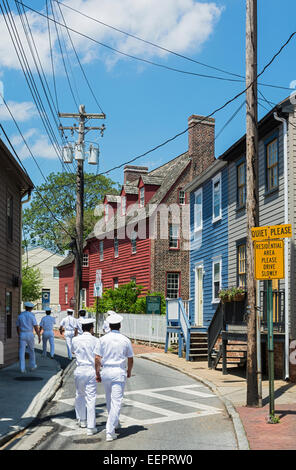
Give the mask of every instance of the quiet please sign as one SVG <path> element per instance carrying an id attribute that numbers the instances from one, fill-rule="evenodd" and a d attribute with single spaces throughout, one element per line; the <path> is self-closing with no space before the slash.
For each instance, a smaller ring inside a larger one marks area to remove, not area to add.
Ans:
<path id="1" fill-rule="evenodd" d="M 279 239 L 288 237 L 291 238 L 292 236 L 292 225 L 290 224 L 281 224 L 283 225 L 265 226 L 259 227 L 255 227 L 251 229 L 251 233 L 253 241 L 257 241 L 271 239 Z"/>

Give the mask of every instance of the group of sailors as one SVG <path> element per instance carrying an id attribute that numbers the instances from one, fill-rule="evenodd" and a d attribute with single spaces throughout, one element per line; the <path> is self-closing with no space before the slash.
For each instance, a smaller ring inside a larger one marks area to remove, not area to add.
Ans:
<path id="1" fill-rule="evenodd" d="M 126 379 L 131 377 L 133 365 L 133 352 L 132 345 L 129 339 L 120 333 L 121 324 L 123 317 L 112 311 L 108 311 L 103 327 L 104 335 L 98 338 L 94 335 L 95 319 L 87 318 L 85 310 L 80 310 L 78 320 L 73 315 L 74 311 L 68 308 L 67 315 L 60 323 L 59 330 L 65 337 L 69 360 L 75 355 L 76 367 L 74 374 L 76 391 L 75 406 L 76 419 L 79 427 L 87 429 L 87 435 L 92 435 L 97 433 L 95 405 L 96 407 L 96 399 L 97 383 L 102 383 L 105 391 L 108 416 L 106 427 L 106 441 L 112 441 L 117 438 L 116 430 L 120 427 L 119 419 Z M 43 344 L 42 355 L 47 356 L 47 342 L 49 341 L 51 358 L 54 358 L 54 331 L 55 319 L 51 314 L 51 310 L 46 308 L 46 315 L 42 318 L 39 327 L 35 316 L 32 312 L 34 304 L 30 302 L 24 302 L 25 309 L 18 317 L 16 325 L 19 338 L 19 355 L 21 372 L 25 374 L 25 352 L 28 347 L 29 359 L 29 369 L 33 370 L 37 368 L 34 349 L 34 330 L 38 337 L 38 342 L 41 343 L 41 333 Z"/>

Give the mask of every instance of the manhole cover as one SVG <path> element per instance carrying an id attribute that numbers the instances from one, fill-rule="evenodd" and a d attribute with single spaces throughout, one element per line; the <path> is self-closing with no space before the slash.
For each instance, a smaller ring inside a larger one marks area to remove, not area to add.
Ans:
<path id="1" fill-rule="evenodd" d="M 14 380 L 21 381 L 40 381 L 45 380 L 41 377 L 35 376 L 26 376 L 22 377 L 15 377 Z"/>

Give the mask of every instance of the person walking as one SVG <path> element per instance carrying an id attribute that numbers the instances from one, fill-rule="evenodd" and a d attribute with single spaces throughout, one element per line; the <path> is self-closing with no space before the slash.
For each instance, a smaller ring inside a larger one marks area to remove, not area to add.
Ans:
<path id="1" fill-rule="evenodd" d="M 45 311 L 46 315 L 41 319 L 39 327 L 40 327 L 40 334 L 42 334 L 43 350 L 43 354 L 42 352 L 43 357 L 46 357 L 47 351 L 47 341 L 49 341 L 50 347 L 50 354 L 51 358 L 54 358 L 54 333 L 53 328 L 55 324 L 55 319 L 51 314 L 51 309 L 46 307 Z M 43 335 L 42 333 L 43 330 Z"/>
<path id="2" fill-rule="evenodd" d="M 34 305 L 32 302 L 24 302 L 25 311 L 21 312 L 17 319 L 16 323 L 17 333 L 19 337 L 19 358 L 21 373 L 26 373 L 26 368 L 25 357 L 26 347 L 28 347 L 29 357 L 29 369 L 33 370 L 37 368 L 35 356 L 34 345 L 34 335 L 33 331 L 34 329 L 38 337 L 39 344 L 41 340 L 38 324 L 34 314 L 32 312 Z"/>
<path id="3" fill-rule="evenodd" d="M 99 368 L 100 364 L 98 355 L 99 351 L 99 340 L 94 335 L 94 319 L 90 318 L 81 318 L 81 325 L 83 333 L 73 338 L 72 345 L 72 350 L 76 357 L 76 368 L 74 374 L 76 391 L 75 406 L 76 418 L 81 428 L 87 427 L 87 435 L 92 435 L 97 433 L 95 407 L 96 402 L 97 376 L 99 372 Z"/>
<path id="4" fill-rule="evenodd" d="M 83 334 L 82 326 L 81 321 L 81 319 L 85 318 L 86 314 L 86 310 L 79 310 L 78 315 L 78 321 L 77 319 L 78 327 L 78 333 L 79 335 Z"/>
<path id="5" fill-rule="evenodd" d="M 74 311 L 72 309 L 68 309 L 67 312 L 67 317 L 66 317 L 61 321 L 59 330 L 61 335 L 64 332 L 67 347 L 68 357 L 71 361 L 72 359 L 72 338 L 78 334 L 78 325 L 77 321 L 73 316 Z"/>
<path id="6" fill-rule="evenodd" d="M 106 404 L 108 413 L 108 417 L 106 425 L 106 441 L 112 441 L 117 438 L 115 431 L 119 424 L 119 419 L 126 379 L 131 377 L 133 365 L 133 352 L 132 345 L 129 339 L 120 333 L 121 324 L 123 317 L 112 311 L 109 311 L 109 315 L 106 320 L 108 321 L 111 331 L 100 338 L 99 349 L 99 363 L 102 368 L 97 375 L 97 381 L 102 383 L 104 387 L 106 398 Z"/>
<path id="7" fill-rule="evenodd" d="M 112 315 L 113 311 L 108 311 L 105 319 L 103 325 L 103 333 L 106 334 L 110 332 L 111 330 L 110 331 L 110 326 L 107 320 L 107 318 L 111 313 Z"/>

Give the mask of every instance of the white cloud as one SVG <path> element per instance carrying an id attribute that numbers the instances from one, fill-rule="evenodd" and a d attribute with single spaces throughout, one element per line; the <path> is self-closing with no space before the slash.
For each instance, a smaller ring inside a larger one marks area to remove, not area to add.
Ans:
<path id="1" fill-rule="evenodd" d="M 223 8 L 219 7 L 213 2 L 199 2 L 195 0 L 99 0 L 68 0 L 64 3 L 101 21 L 172 50 L 181 53 L 198 52 L 213 32 L 216 23 L 220 18 Z M 137 55 L 146 58 L 162 57 L 168 53 L 122 34 L 88 19 L 66 8 L 61 6 L 65 20 L 68 26 L 84 34 L 128 54 Z M 47 25 L 47 20 L 27 9 L 27 15 L 44 69 L 48 72 L 50 71 L 50 54 Z M 94 61 L 103 58 L 107 64 L 113 63 L 123 58 L 81 36 L 70 32 L 81 59 L 85 63 Z M 20 69 L 17 57 L 7 31 L 5 23 L 1 18 L 0 25 L 0 63 L 5 67 Z M 24 34 L 19 15 L 13 15 L 28 58 L 30 54 Z M 54 53 L 56 62 L 60 61 L 60 53 L 54 26 L 51 22 L 51 34 L 54 45 Z M 70 48 L 69 40 L 63 27 L 65 40 Z M 53 2 L 55 6 L 57 17 L 58 11 L 57 4 Z M 62 18 L 58 16 L 58 21 L 62 22 Z M 61 66 L 58 71 L 63 71 Z"/>
<path id="2" fill-rule="evenodd" d="M 7 104 L 12 114 L 18 122 L 24 122 L 29 120 L 35 117 L 37 112 L 35 105 L 31 102 L 20 102 L 8 101 Z M 0 120 L 5 121 L 13 120 L 7 108 L 1 98 L 0 103 Z"/>
<path id="3" fill-rule="evenodd" d="M 46 136 L 41 134 L 39 129 L 33 128 L 27 131 L 23 134 L 24 138 L 28 145 L 31 151 L 35 158 L 54 159 L 58 158 L 56 153 L 53 147 Z M 13 143 L 19 156 L 23 160 L 31 156 L 31 154 L 23 140 L 21 136 L 16 135 L 11 138 L 12 145 Z"/>

